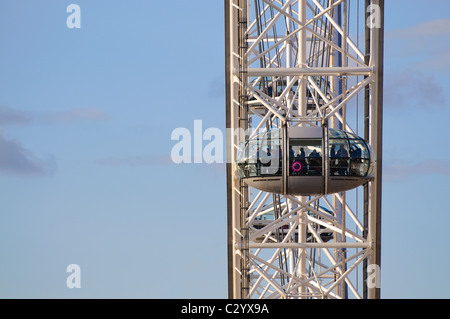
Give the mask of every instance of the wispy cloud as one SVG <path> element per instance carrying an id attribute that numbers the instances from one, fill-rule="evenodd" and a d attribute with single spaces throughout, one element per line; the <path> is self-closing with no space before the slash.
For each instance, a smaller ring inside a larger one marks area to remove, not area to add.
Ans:
<path id="1" fill-rule="evenodd" d="M 51 124 L 79 121 L 85 120 L 94 121 L 102 120 L 107 118 L 107 114 L 103 111 L 97 108 L 76 108 L 67 110 L 52 112 L 32 112 L 14 109 L 6 106 L 0 106 L 0 127 L 3 127 L 15 125 L 27 125 L 35 123 L 53 123 Z"/>
<path id="2" fill-rule="evenodd" d="M 77 108 L 54 112 L 33 112 L 15 109 L 5 106 L 0 106 L 0 128 L 21 125 L 28 125 L 41 123 L 46 124 L 54 124 L 78 121 L 97 121 L 107 118 L 107 114 L 101 110 L 94 108 Z M 8 139 L 4 136 L 2 131 L 0 131 L 0 172 L 8 174 L 28 176 L 36 176 L 45 175 L 53 172 L 56 166 L 54 159 L 42 159 L 37 156 L 31 151 L 22 146 L 19 141 Z"/>
<path id="3" fill-rule="evenodd" d="M 396 52 L 397 55 L 405 59 L 412 58 L 410 68 L 415 69 L 430 69 L 434 71 L 442 71 L 450 68 L 450 63 L 448 57 L 450 50 L 450 19 L 442 19 L 438 20 L 432 20 L 409 27 L 400 29 L 386 31 L 386 36 L 387 46 L 391 52 Z"/>
<path id="4" fill-rule="evenodd" d="M 391 72 L 385 77 L 384 94 L 386 108 L 403 108 L 416 107 L 428 109 L 444 107 L 447 103 L 447 99 L 445 94 L 445 90 L 437 80 L 434 74 L 427 73 L 420 71 L 410 69 L 407 69 L 395 72 Z"/>
<path id="5" fill-rule="evenodd" d="M 95 108 L 75 108 L 77 109 L 72 109 L 64 111 L 56 112 L 50 112 L 39 115 L 41 119 L 56 123 L 67 122 L 71 122 L 79 120 L 102 120 L 107 118 L 106 113 L 99 109 Z"/>
<path id="6" fill-rule="evenodd" d="M 3 127 L 13 125 L 24 125 L 32 123 L 34 119 L 34 115 L 31 114 L 26 112 L 14 109 L 4 106 L 0 106 L 0 127 Z"/>
<path id="7" fill-rule="evenodd" d="M 169 164 L 173 162 L 170 156 L 160 156 L 143 155 L 139 156 L 130 157 L 122 158 L 115 158 L 113 157 L 101 159 L 96 161 L 97 165 L 106 166 L 116 167 L 125 166 L 133 167 L 152 166 L 158 164 Z"/>
<path id="8" fill-rule="evenodd" d="M 0 131 L 0 171 L 4 173 L 15 175 L 31 175 L 36 176 L 49 174 L 54 170 L 55 164 L 53 160 L 44 160 L 39 158 L 30 151 L 22 146 L 18 141 L 10 140 L 4 137 Z"/>
<path id="9" fill-rule="evenodd" d="M 425 109 L 442 108 L 448 104 L 447 91 L 442 84 L 442 72 L 450 67 L 450 61 L 448 57 L 450 53 L 450 19 L 442 19 L 424 22 L 405 28 L 386 31 L 386 44 L 389 54 L 387 58 L 392 65 L 386 69 L 384 90 L 386 109 L 401 109 L 415 107 Z"/>
<path id="10" fill-rule="evenodd" d="M 450 19 L 439 19 L 437 20 L 433 20 L 418 24 L 410 27 L 392 30 L 386 31 L 386 37 L 393 38 L 409 38 L 416 39 L 419 37 L 430 37 L 437 36 L 435 37 L 444 36 L 450 36 Z"/>
<path id="11" fill-rule="evenodd" d="M 416 68 L 421 69 L 426 69 L 436 71 L 441 71 L 448 70 L 450 67 L 450 58 L 449 60 L 450 52 L 450 48 L 442 48 L 442 49 L 431 52 L 430 53 L 428 58 L 424 59 L 416 64 Z"/>
<path id="12" fill-rule="evenodd" d="M 387 181 L 398 181 L 406 179 L 410 177 L 423 176 L 423 175 L 436 174 L 450 177 L 450 161 L 446 160 L 433 159 L 431 160 L 425 160 L 415 164 L 392 164 L 384 165 L 383 170 L 383 178 Z"/>

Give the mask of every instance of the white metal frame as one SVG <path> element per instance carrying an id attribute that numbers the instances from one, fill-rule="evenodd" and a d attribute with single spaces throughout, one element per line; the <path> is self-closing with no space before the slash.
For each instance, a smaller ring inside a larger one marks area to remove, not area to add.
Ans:
<path id="1" fill-rule="evenodd" d="M 227 153 L 234 160 L 239 145 L 251 136 L 248 129 L 261 130 L 287 126 L 329 126 L 360 134 L 361 123 L 365 123 L 366 137 L 377 155 L 376 170 L 381 171 L 380 99 L 381 84 L 379 50 L 380 29 L 367 29 L 370 41 L 365 54 L 360 48 L 359 41 L 351 31 L 359 30 L 360 26 L 351 30 L 348 23 L 354 21 L 356 1 L 361 15 L 360 22 L 365 23 L 367 17 L 366 4 L 378 4 L 379 0 L 366 1 L 334 0 L 226 0 L 225 5 L 226 14 L 227 76 L 227 126 L 233 133 L 240 127 L 242 134 L 227 137 Z M 378 185 L 381 181 L 378 173 L 374 181 L 356 190 L 325 196 L 295 196 L 270 194 L 248 187 L 236 174 L 236 164 L 228 163 L 227 177 L 228 183 L 229 294 L 233 298 L 379 298 L 379 287 L 366 289 L 362 269 L 371 264 L 379 264 L 380 191 Z M 359 111 L 359 102 L 367 92 L 369 122 L 364 120 L 364 112 Z M 283 86 L 279 93 L 270 95 L 266 88 L 268 79 Z M 333 238 L 325 243 L 319 233 L 325 230 L 334 234 Z M 337 10 L 342 10 L 341 21 L 337 20 Z M 260 219 L 268 217 L 262 227 Z M 324 79 L 321 86 L 317 80 Z M 298 89 L 292 94 L 294 85 Z"/>

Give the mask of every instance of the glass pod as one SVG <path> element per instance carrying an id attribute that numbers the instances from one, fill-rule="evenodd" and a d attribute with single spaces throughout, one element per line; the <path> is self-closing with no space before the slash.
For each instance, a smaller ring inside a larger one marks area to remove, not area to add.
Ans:
<path id="1" fill-rule="evenodd" d="M 354 134 L 340 130 L 317 127 L 290 127 L 270 131 L 256 135 L 241 145 L 236 158 L 238 174 L 248 185 L 267 192 L 294 195 L 311 195 L 328 194 L 350 190 L 364 184 L 373 178 L 373 172 L 375 160 L 373 151 L 368 143 L 360 137 Z"/>

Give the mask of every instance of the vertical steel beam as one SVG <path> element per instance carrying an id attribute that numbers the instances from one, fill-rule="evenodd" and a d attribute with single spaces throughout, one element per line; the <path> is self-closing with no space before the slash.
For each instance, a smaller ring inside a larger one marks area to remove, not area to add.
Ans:
<path id="1" fill-rule="evenodd" d="M 235 107 L 239 100 L 239 82 L 235 80 L 234 70 L 239 69 L 239 60 L 233 53 L 238 52 L 238 9 L 236 5 L 237 0 L 225 0 L 225 37 L 226 59 L 225 63 L 226 85 L 226 126 L 227 130 L 226 134 L 227 154 L 226 166 L 227 182 L 227 217 L 228 281 L 228 292 L 229 298 L 241 298 L 241 280 L 239 272 L 241 267 L 241 260 L 240 255 L 236 253 L 236 248 L 240 243 L 240 231 L 241 225 L 240 216 L 235 212 L 240 212 L 241 205 L 240 186 L 240 182 L 236 174 L 236 164 L 234 160 L 236 156 L 236 150 L 235 145 L 240 143 L 243 137 L 239 136 L 239 132 L 235 135 L 235 131 L 239 126 L 239 107 Z"/>
<path id="2" fill-rule="evenodd" d="M 227 253 L 228 287 L 228 297 L 232 298 L 234 294 L 233 291 L 234 281 L 233 276 L 233 242 L 232 238 L 233 236 L 232 232 L 233 228 L 232 215 L 233 211 L 232 206 L 232 196 L 233 190 L 232 175 L 232 164 L 228 157 L 226 162 L 227 200 Z M 231 94 L 231 41 L 231 22 L 230 20 L 231 16 L 230 12 L 231 4 L 231 0 L 224 0 L 225 37 L 225 84 L 226 88 L 225 103 L 225 108 L 226 128 L 231 128 L 231 103 L 232 99 Z M 231 142 L 229 137 L 227 134 L 227 157 L 228 155 L 228 150 Z"/>
<path id="3" fill-rule="evenodd" d="M 369 115 L 369 139 L 375 154 L 376 159 L 375 170 L 375 179 L 369 184 L 368 197 L 368 214 L 367 218 L 368 228 L 368 237 L 372 244 L 372 253 L 368 261 L 369 264 L 376 265 L 381 268 L 381 232 L 382 210 L 382 165 L 383 111 L 383 88 L 384 44 L 384 0 L 372 0 L 371 4 L 378 6 L 380 10 L 374 13 L 381 15 L 375 18 L 379 19 L 380 25 L 370 24 L 366 21 L 366 28 L 370 28 L 366 32 L 366 38 L 368 34 L 370 39 L 366 39 L 366 46 L 368 43 L 370 50 L 370 61 L 371 65 L 376 67 L 375 72 L 375 78 L 370 88 L 370 94 L 369 98 L 370 102 Z M 379 299 L 381 296 L 381 287 L 371 286 L 367 290 L 367 298 L 372 299 Z"/>
<path id="4" fill-rule="evenodd" d="M 369 86 L 366 86 L 364 92 L 364 139 L 368 142 L 370 142 L 370 99 L 370 90 Z M 364 18 L 365 32 L 365 58 L 364 60 L 366 65 L 369 65 L 370 57 L 370 28 L 366 25 L 370 15 L 366 9 L 370 6 L 371 0 L 365 0 L 364 12 L 365 12 Z M 363 237 L 367 239 L 368 233 L 368 227 L 369 205 L 369 185 L 367 182 L 363 189 L 363 196 L 364 200 L 363 205 L 363 224 L 364 226 Z M 366 283 L 367 281 L 367 275 L 368 261 L 366 258 L 363 262 L 363 282 Z M 363 284 L 363 298 L 366 299 L 368 298 L 368 293 L 367 284 Z"/>

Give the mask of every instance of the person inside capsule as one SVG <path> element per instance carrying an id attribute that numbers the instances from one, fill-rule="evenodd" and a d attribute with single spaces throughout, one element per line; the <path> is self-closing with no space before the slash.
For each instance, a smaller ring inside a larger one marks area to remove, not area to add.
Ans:
<path id="1" fill-rule="evenodd" d="M 348 175 L 348 152 L 344 144 L 341 144 L 339 150 L 337 151 L 338 163 L 338 169 L 339 175 Z"/>
<path id="2" fill-rule="evenodd" d="M 323 176 L 325 167 L 322 158 L 322 152 L 328 152 L 329 156 L 328 166 L 329 176 L 361 177 L 361 183 L 372 177 L 374 162 L 373 151 L 365 140 L 355 134 L 339 130 L 329 129 L 329 143 L 325 143 L 323 139 L 309 136 L 305 137 L 298 135 L 287 140 L 287 162 L 283 163 L 282 139 L 279 131 L 275 130 L 258 135 L 242 144 L 237 155 L 237 164 L 238 174 L 243 178 L 257 178 L 261 177 L 276 178 L 283 176 L 283 165 L 287 166 L 286 177 L 316 177 Z M 306 183 L 310 183 L 310 179 L 305 179 Z M 263 180 L 255 180 L 259 183 Z M 293 184 L 295 180 L 290 180 Z"/>
<path id="3" fill-rule="evenodd" d="M 310 154 L 309 157 L 309 167 L 311 171 L 311 175 L 321 175 L 322 173 L 322 161 L 320 153 L 318 153 L 316 149 L 313 149 Z"/>

